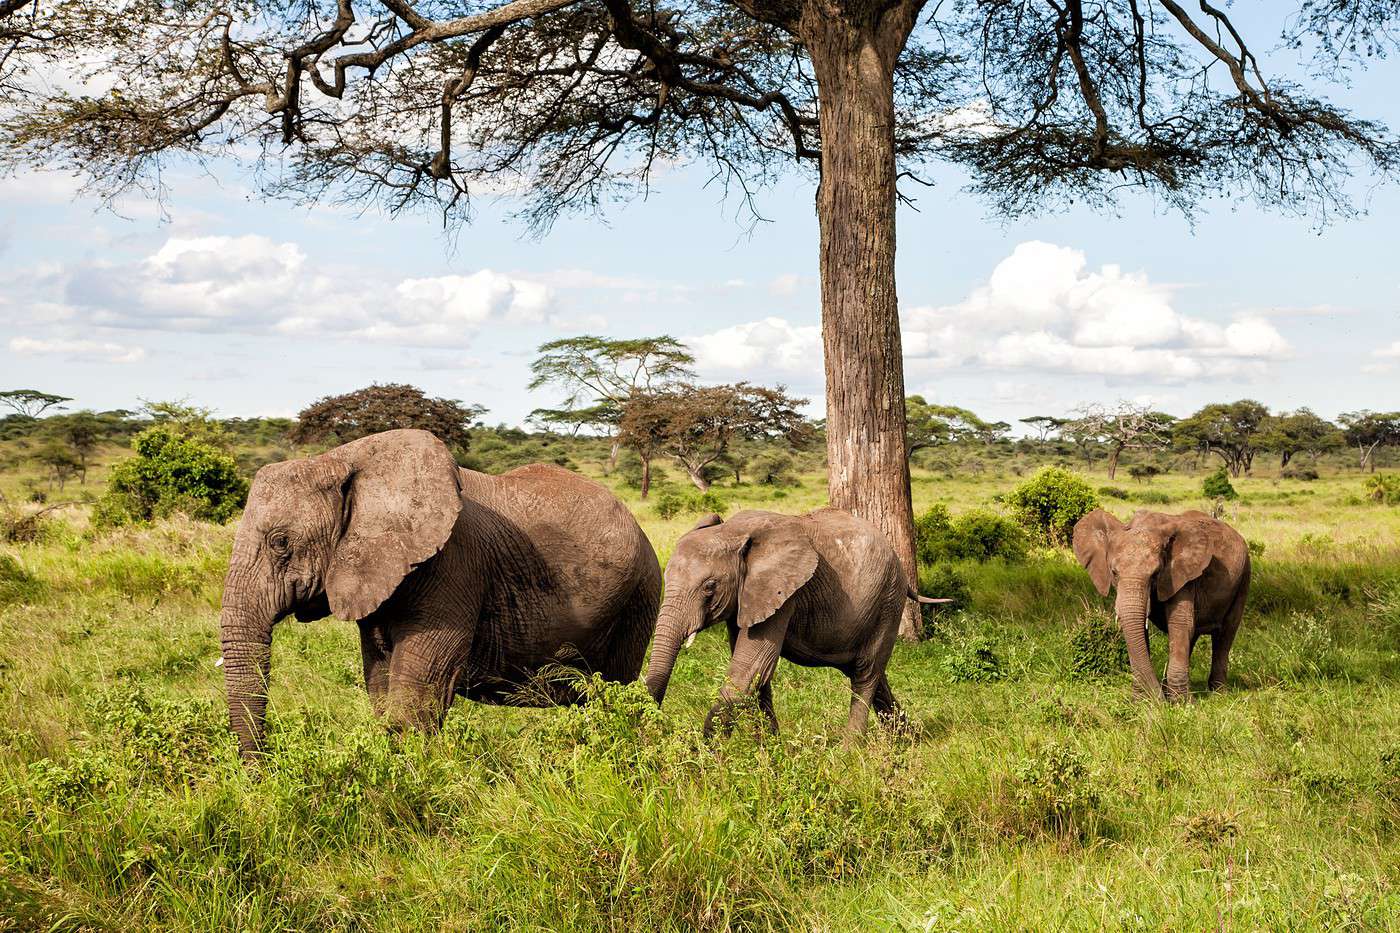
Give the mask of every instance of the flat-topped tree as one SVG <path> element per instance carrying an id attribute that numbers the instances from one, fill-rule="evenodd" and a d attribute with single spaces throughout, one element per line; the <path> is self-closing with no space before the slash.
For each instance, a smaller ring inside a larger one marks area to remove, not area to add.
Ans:
<path id="1" fill-rule="evenodd" d="M 434 204 L 452 223 L 468 218 L 473 188 L 515 192 L 525 221 L 542 229 L 564 210 L 595 210 L 612 197 L 646 191 L 655 165 L 704 162 L 745 198 L 789 166 L 816 176 L 830 500 L 881 525 L 913 576 L 913 543 L 905 433 L 904 386 L 894 262 L 897 181 L 940 159 L 968 168 L 974 191 L 1013 215 L 1068 201 L 1104 206 L 1124 187 L 1140 186 L 1184 210 L 1202 197 L 1235 196 L 1324 215 L 1347 208 L 1341 182 L 1362 162 L 1388 173 L 1398 157 L 1388 133 L 1285 82 L 1272 80 L 1224 10 L 1203 0 L 1194 11 L 1173 0 L 650 0 L 514 0 L 496 5 L 440 0 L 190 0 L 122 5 L 118 14 L 101 0 L 0 0 L 0 35 L 12 37 L 0 86 L 0 159 L 77 168 L 105 191 L 151 183 L 166 156 L 245 158 L 255 152 L 270 194 L 380 202 L 395 210 Z M 1347 35 L 1387 43 L 1396 4 L 1312 0 L 1278 26 L 1327 61 L 1348 59 Z M 98 96 L 42 95 L 21 71 L 56 59 L 89 87 L 112 87 Z M 905 634 L 918 624 L 911 607 Z"/>

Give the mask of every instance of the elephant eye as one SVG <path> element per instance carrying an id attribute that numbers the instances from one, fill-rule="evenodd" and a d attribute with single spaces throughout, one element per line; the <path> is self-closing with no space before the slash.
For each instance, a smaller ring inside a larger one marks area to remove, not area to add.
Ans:
<path id="1" fill-rule="evenodd" d="M 712 594 L 716 591 L 717 581 L 712 578 L 705 581 L 703 585 L 704 592 L 708 594 Z"/>
<path id="2" fill-rule="evenodd" d="M 271 548 L 279 554 L 286 554 L 290 549 L 290 544 L 288 536 L 282 532 L 276 532 L 269 536 L 268 542 Z"/>

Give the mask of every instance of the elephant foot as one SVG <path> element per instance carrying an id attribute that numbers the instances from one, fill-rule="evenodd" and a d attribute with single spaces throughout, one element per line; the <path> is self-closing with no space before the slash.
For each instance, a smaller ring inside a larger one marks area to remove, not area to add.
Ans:
<path id="1" fill-rule="evenodd" d="M 1177 703 L 1189 703 L 1193 699 L 1189 683 L 1176 683 L 1168 682 L 1165 692 L 1165 698 L 1168 702 Z"/>

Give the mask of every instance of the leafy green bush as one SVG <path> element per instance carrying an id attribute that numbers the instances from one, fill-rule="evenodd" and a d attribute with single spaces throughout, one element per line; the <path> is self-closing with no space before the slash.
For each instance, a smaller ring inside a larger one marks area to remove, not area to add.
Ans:
<path id="1" fill-rule="evenodd" d="M 1238 499 L 1238 494 L 1232 485 L 1226 469 L 1223 466 L 1205 478 L 1202 485 L 1203 493 L 1207 498 L 1233 500 Z"/>
<path id="2" fill-rule="evenodd" d="M 1112 486 L 1100 486 L 1097 493 L 1102 497 L 1121 500 L 1127 500 L 1131 494 L 1129 490 L 1120 487 Z"/>
<path id="3" fill-rule="evenodd" d="M 1016 797 L 1026 817 L 1058 835 L 1081 836 L 1089 834 L 1099 822 L 1103 793 L 1098 777 L 1090 768 L 1084 755 L 1070 746 L 1055 742 L 1024 758 L 1014 772 Z"/>
<path id="4" fill-rule="evenodd" d="M 1132 496 L 1132 500 L 1143 504 L 1156 505 L 1168 505 L 1175 501 L 1175 498 L 1170 494 L 1153 490 L 1144 490 L 1135 492 Z"/>
<path id="5" fill-rule="evenodd" d="M 795 461 L 791 454 L 782 450 L 770 450 L 759 454 L 747 464 L 747 469 L 755 481 L 761 485 L 777 487 L 789 487 L 800 486 L 800 480 L 795 471 Z"/>
<path id="6" fill-rule="evenodd" d="M 131 443 L 136 456 L 117 464 L 110 474 L 107 491 L 94 508 L 94 520 L 100 526 L 113 526 L 147 521 L 180 511 L 197 520 L 225 523 L 235 516 L 246 500 L 249 484 L 239 473 L 234 458 L 211 445 L 165 426 L 155 426 L 137 435 Z"/>
<path id="7" fill-rule="evenodd" d="M 1288 468 L 1281 471 L 1280 476 L 1284 479 L 1289 479 L 1310 482 L 1319 479 L 1319 473 L 1316 469 L 1310 468 Z"/>
<path id="8" fill-rule="evenodd" d="M 15 558 L 0 552 L 0 607 L 12 602 L 29 602 L 41 594 L 44 588 L 43 581 L 33 575 Z"/>
<path id="9" fill-rule="evenodd" d="M 722 515 L 728 511 L 729 505 L 727 501 L 713 491 L 701 493 L 682 494 L 675 492 L 667 492 L 658 497 L 655 507 L 658 516 L 664 519 L 671 519 L 682 513 L 704 514 L 712 512 Z"/>
<path id="10" fill-rule="evenodd" d="M 1131 477 L 1140 482 L 1145 480 L 1148 481 L 1162 473 L 1162 469 L 1154 464 L 1136 464 L 1129 467 L 1128 472 Z"/>
<path id="11" fill-rule="evenodd" d="M 1093 680 L 1114 675 L 1129 668 L 1129 659 L 1125 640 L 1118 626 L 1113 619 L 1102 613 L 1094 612 L 1083 618 L 1070 634 L 1071 675 L 1074 679 Z"/>
<path id="12" fill-rule="evenodd" d="M 921 565 L 957 560 L 974 560 L 982 562 L 998 557 L 1017 562 L 1025 558 L 1029 547 L 1024 534 L 1013 521 L 994 512 L 983 510 L 973 510 L 951 519 L 946 507 L 936 503 L 915 520 L 916 556 Z"/>
<path id="13" fill-rule="evenodd" d="M 1099 500 L 1092 487 L 1075 473 L 1060 467 L 1044 467 L 1028 480 L 1017 486 L 1006 498 L 1021 524 L 1031 534 L 1051 544 L 1068 545 L 1075 524 L 1086 514 L 1099 505 Z"/>
<path id="14" fill-rule="evenodd" d="M 1400 505 L 1400 474 L 1382 474 L 1378 473 L 1367 477 L 1365 482 L 1366 498 L 1373 502 L 1391 505 Z"/>
<path id="15" fill-rule="evenodd" d="M 1002 662 L 995 649 L 995 643 L 984 634 L 972 634 L 955 641 L 942 658 L 942 668 L 949 679 L 956 683 L 987 683 L 1001 680 L 1005 676 Z"/>

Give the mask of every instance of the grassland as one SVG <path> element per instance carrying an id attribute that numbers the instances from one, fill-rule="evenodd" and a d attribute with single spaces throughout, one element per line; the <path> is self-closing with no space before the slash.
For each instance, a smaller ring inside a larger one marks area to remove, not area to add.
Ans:
<path id="1" fill-rule="evenodd" d="M 783 733 L 759 743 L 748 728 L 710 745 L 697 732 L 724 668 L 724 634 L 711 629 L 681 658 L 665 710 L 657 711 L 636 687 L 597 687 L 595 702 L 573 710 L 517 710 L 457 704 L 441 737 L 392 739 L 375 725 L 360 683 L 357 637 L 347 623 L 282 624 L 275 639 L 270 758 L 253 772 L 240 767 L 224 723 L 215 621 L 231 530 L 177 520 L 94 536 L 80 506 L 61 510 L 36 542 L 0 545 L 0 929 L 612 929 L 1003 930 L 1400 929 L 1400 509 L 1362 502 L 1360 477 L 1349 471 L 1308 483 L 1258 476 L 1236 482 L 1243 498 L 1226 513 L 1257 550 L 1253 599 L 1234 652 L 1230 690 L 1181 707 L 1135 704 L 1103 632 L 1105 605 L 1067 554 L 1042 550 L 1026 562 L 959 565 L 971 591 L 967 611 L 940 616 L 936 638 L 896 650 L 890 678 L 913 723 L 909 733 L 878 733 L 856 751 L 838 748 L 846 684 L 833 672 L 781 666 L 774 690 Z M 1019 480 L 1010 469 L 969 476 L 915 475 L 916 506 L 989 507 Z M 804 474 L 799 488 L 717 487 L 730 506 L 799 512 L 822 504 L 821 476 Z M 1105 503 L 1125 516 L 1149 497 L 1168 511 L 1200 506 L 1200 476 L 1172 474 Z M 664 560 L 694 516 L 663 519 L 620 487 Z M 1209 652 L 1199 651 L 1192 681 L 1202 691 Z"/>

